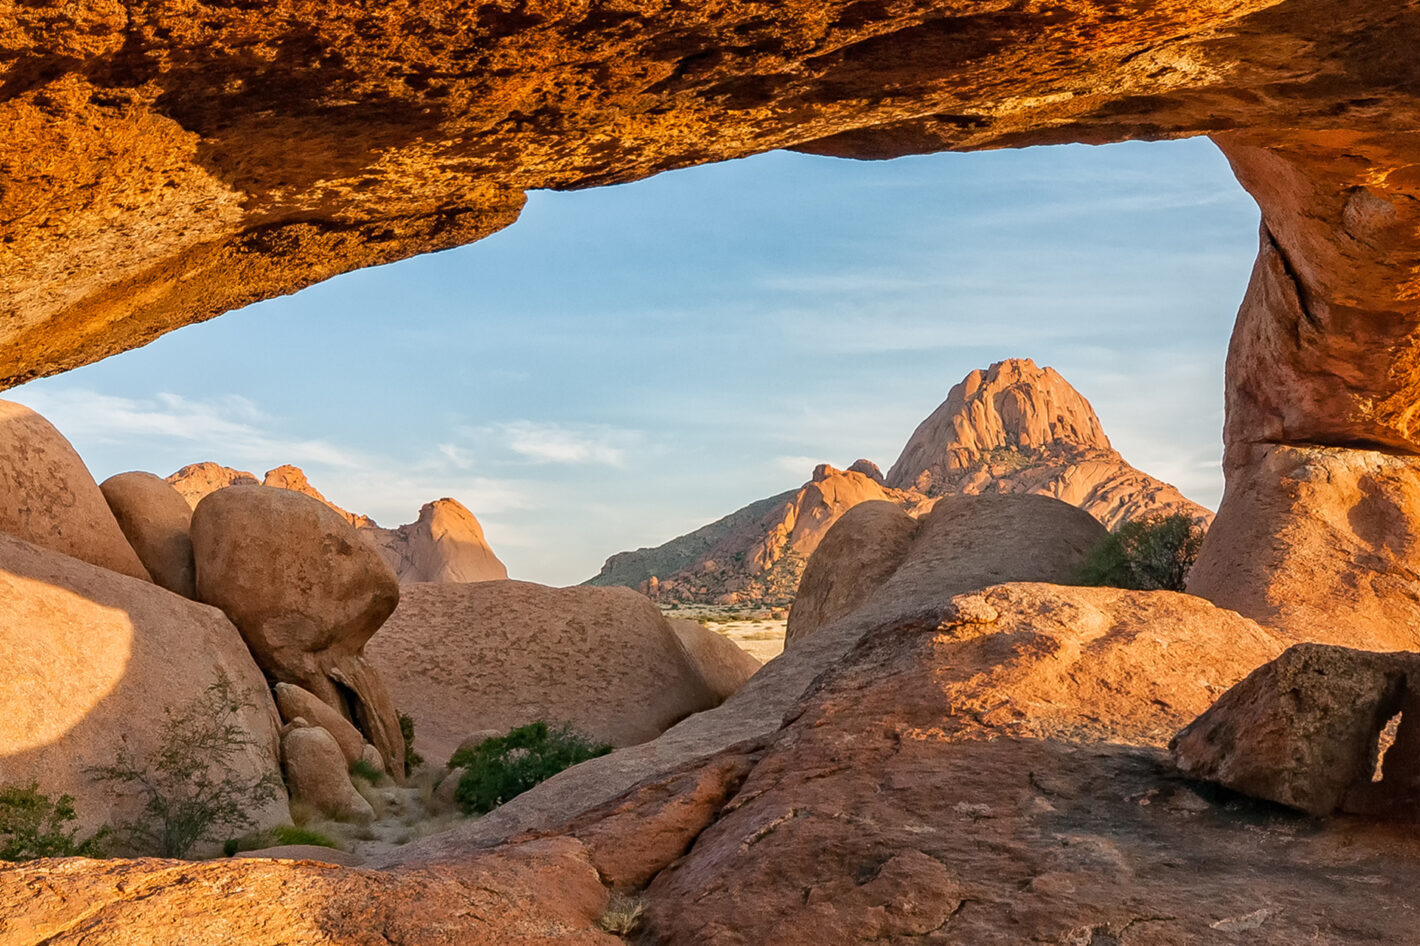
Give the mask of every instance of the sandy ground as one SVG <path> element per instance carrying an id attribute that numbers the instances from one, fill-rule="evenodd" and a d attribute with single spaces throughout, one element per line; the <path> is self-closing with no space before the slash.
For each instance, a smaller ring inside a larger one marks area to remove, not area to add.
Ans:
<path id="1" fill-rule="evenodd" d="M 762 661 L 767 662 L 783 652 L 786 618 L 773 616 L 784 612 L 717 606 L 680 605 L 663 607 L 663 612 L 669 617 L 698 621 L 713 630 L 727 637 Z"/>

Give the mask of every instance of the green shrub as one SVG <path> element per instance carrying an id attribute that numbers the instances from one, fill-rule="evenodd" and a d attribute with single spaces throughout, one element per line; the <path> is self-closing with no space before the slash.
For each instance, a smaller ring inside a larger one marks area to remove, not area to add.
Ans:
<path id="1" fill-rule="evenodd" d="M 412 717 L 402 712 L 396 712 L 405 747 L 405 773 L 413 772 L 416 768 L 424 763 L 424 759 L 415 750 L 415 744 L 414 721 Z"/>
<path id="2" fill-rule="evenodd" d="M 341 849 L 339 842 L 325 834 L 312 830 L 291 825 L 280 825 L 263 832 L 246 835 L 240 838 L 229 839 L 224 845 L 224 854 L 229 857 L 241 852 L 259 850 L 280 846 L 307 845 Z"/>
<path id="3" fill-rule="evenodd" d="M 20 861 L 46 857 L 101 856 L 105 830 L 82 842 L 76 839 L 77 829 L 65 826 L 77 819 L 72 796 L 63 793 L 56 800 L 38 791 L 38 782 L 32 782 L 28 786 L 8 785 L 0 789 L 0 861 Z"/>
<path id="4" fill-rule="evenodd" d="M 255 778 L 242 777 L 237 765 L 242 755 L 259 745 L 241 724 L 239 713 L 252 705 L 247 694 L 237 692 L 225 674 L 177 713 L 168 707 L 158 746 L 147 759 L 138 759 L 124 746 L 113 764 L 90 769 L 94 778 L 110 783 L 117 794 L 137 796 L 143 803 L 141 816 L 117 828 L 134 851 L 169 857 L 185 857 L 194 846 L 204 841 L 216 841 L 256 824 L 248 811 L 274 801 L 283 786 L 274 772 Z"/>
<path id="5" fill-rule="evenodd" d="M 508 735 L 487 740 L 477 745 L 457 751 L 450 760 L 449 767 L 466 769 L 455 791 L 455 800 L 468 813 L 485 813 L 571 766 L 612 751 L 611 745 L 597 744 L 565 727 L 552 729 L 544 721 L 513 729 Z"/>
<path id="6" fill-rule="evenodd" d="M 1169 515 L 1155 514 L 1125 523 L 1093 548 L 1080 572 L 1079 581 L 1083 585 L 1106 586 L 1138 590 L 1184 590 L 1188 574 L 1197 557 L 1205 531 L 1184 512 Z"/>
<path id="7" fill-rule="evenodd" d="M 380 769 L 362 757 L 349 765 L 349 774 L 353 777 L 358 777 L 368 782 L 372 785 L 377 785 L 384 779 L 385 773 Z"/>

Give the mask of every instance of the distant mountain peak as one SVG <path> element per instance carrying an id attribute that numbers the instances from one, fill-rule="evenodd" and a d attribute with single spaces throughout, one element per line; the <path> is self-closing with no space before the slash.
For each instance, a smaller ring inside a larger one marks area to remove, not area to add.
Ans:
<path id="1" fill-rule="evenodd" d="M 1040 368 L 1029 358 L 1001 360 L 984 370 L 974 370 L 951 389 L 945 401 L 918 427 L 887 474 L 886 483 L 893 488 L 914 489 L 932 497 L 958 491 L 964 475 L 994 461 L 1011 465 L 1044 455 L 1067 457 L 1085 451 L 1098 451 L 1116 455 L 1091 404 L 1051 367 Z"/>

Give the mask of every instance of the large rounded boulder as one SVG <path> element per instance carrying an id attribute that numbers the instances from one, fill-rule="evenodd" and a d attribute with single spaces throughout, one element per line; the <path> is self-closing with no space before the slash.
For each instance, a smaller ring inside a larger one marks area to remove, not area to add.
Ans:
<path id="1" fill-rule="evenodd" d="M 161 478 L 147 472 L 128 472 L 109 477 L 99 487 L 120 528 L 155 583 L 175 593 L 191 599 L 196 599 L 195 571 L 190 533 L 192 510 L 180 493 Z"/>
<path id="2" fill-rule="evenodd" d="M 762 662 L 726 636 L 719 634 L 696 621 L 670 618 L 669 624 L 685 650 L 692 664 L 705 682 L 717 704 L 727 699 L 740 689 L 762 666 Z"/>
<path id="3" fill-rule="evenodd" d="M 647 598 L 630 589 L 584 587 L 554 588 L 516 580 L 458 584 L 405 584 L 399 607 L 367 651 L 401 709 L 414 717 L 418 750 L 432 761 L 444 761 L 470 732 L 504 730 L 537 721 L 568 725 L 593 739 L 621 746 L 648 741 L 687 715 L 713 706 L 716 702 L 664 616 Z"/>
<path id="4" fill-rule="evenodd" d="M 849 613 L 871 596 L 901 563 L 916 536 L 919 522 L 897 504 L 884 501 L 869 501 L 851 508 L 830 528 L 806 565 L 788 618 L 785 642 L 786 647 L 830 621 Z"/>
<path id="5" fill-rule="evenodd" d="M 121 530 L 94 479 L 70 443 L 43 417 L 21 404 L 0 400 L 0 532 L 125 575 L 146 580 L 150 577 Z"/>
<path id="6" fill-rule="evenodd" d="M 106 784 L 93 780 L 91 768 L 113 764 L 121 748 L 142 765 L 164 747 L 166 711 L 181 714 L 224 678 L 243 704 L 231 721 L 248 745 L 235 756 L 232 774 L 244 783 L 279 774 L 277 713 L 266 684 L 236 628 L 218 610 L 183 599 L 160 588 L 0 534 L 0 677 L 0 757 L 0 778 L 15 785 L 35 782 L 46 795 L 73 795 L 81 829 L 86 832 L 104 823 L 121 823 L 140 814 L 141 802 L 114 794 Z M 247 813 L 264 829 L 289 818 L 284 794 Z"/>
<path id="7" fill-rule="evenodd" d="M 915 598 L 926 592 L 948 596 L 1007 582 L 1043 582 L 1072 585 L 1091 549 L 1109 534 L 1097 519 L 1077 507 L 1048 496 L 1028 494 L 943 496 L 919 522 L 884 503 L 855 508 L 842 518 L 809 561 L 789 621 L 785 647 L 794 646 L 810 634 L 872 601 Z"/>
<path id="8" fill-rule="evenodd" d="M 376 550 L 361 539 L 355 527 L 320 501 L 290 490 L 246 485 L 223 488 L 202 499 L 194 510 L 191 529 L 199 599 L 223 610 L 240 630 L 259 666 L 275 680 L 303 687 L 350 719 L 381 753 L 393 775 L 403 775 L 403 744 L 394 707 L 378 675 L 364 659 L 363 646 L 393 611 L 400 597 L 396 577 Z"/>

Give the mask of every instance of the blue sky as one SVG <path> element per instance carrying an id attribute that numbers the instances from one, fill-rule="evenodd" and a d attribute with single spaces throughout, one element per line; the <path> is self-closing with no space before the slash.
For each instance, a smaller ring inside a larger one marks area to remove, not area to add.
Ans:
<path id="1" fill-rule="evenodd" d="M 1213 507 L 1221 494 L 1222 371 L 1228 335 L 1255 254 L 1258 213 L 1210 142 L 1196 141 L 934 155 L 870 164 L 783 153 L 669 173 L 636 184 L 570 193 L 533 193 L 519 223 L 477 244 L 351 274 L 175 332 L 142 349 L 5 393 L 42 411 L 66 433 L 99 479 L 130 468 L 165 474 L 205 458 L 255 472 L 294 462 L 335 502 L 390 525 L 411 521 L 426 500 L 452 495 L 474 510 L 513 577 L 564 585 L 589 578 L 613 552 L 663 542 L 761 497 L 801 484 L 818 461 L 843 466 L 863 455 L 887 468 L 916 425 L 969 370 L 1015 355 L 1055 367 L 1090 399 L 1125 458 Z"/>

